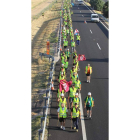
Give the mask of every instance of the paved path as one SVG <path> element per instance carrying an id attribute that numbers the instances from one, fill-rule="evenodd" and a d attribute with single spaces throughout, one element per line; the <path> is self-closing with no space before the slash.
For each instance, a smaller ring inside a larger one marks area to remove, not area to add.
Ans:
<path id="1" fill-rule="evenodd" d="M 78 6 L 76 4 L 73 8 L 74 13 L 72 17 L 73 25 L 73 30 L 78 29 L 80 32 L 81 39 L 80 46 L 76 47 L 78 54 L 85 54 L 86 58 L 86 61 L 80 62 L 79 67 L 80 65 L 80 70 L 78 73 L 82 84 L 82 88 L 81 92 L 82 102 L 84 102 L 85 96 L 86 98 L 88 92 L 90 91 L 95 101 L 95 106 L 93 109 L 92 121 L 85 117 L 85 126 L 87 138 L 87 140 L 108 140 L 108 30 L 100 23 L 91 23 L 90 21 L 90 17 L 91 13 L 86 6 L 82 5 Z M 71 131 L 70 126 L 70 119 L 67 120 L 66 125 L 66 131 L 64 131 L 60 130 L 57 126 L 57 118 L 56 97 L 56 92 L 54 92 L 53 95 L 51 111 L 51 117 L 49 125 L 49 133 L 50 135 L 49 140 L 81 140 L 83 139 L 82 134 L 81 123 L 80 126 L 79 131 L 78 133 Z M 93 69 L 93 73 L 91 79 L 91 83 L 86 83 L 86 77 L 84 73 L 85 66 L 89 63 L 90 63 Z M 60 67 L 60 63 L 59 61 L 56 65 L 56 76 L 57 78 L 58 74 Z M 70 66 L 68 67 L 72 68 L 72 64 L 70 59 Z M 55 80 L 55 89 L 57 86 L 57 84 Z M 84 20 L 86 20 L 87 24 L 84 23 Z M 69 71 L 68 74 L 69 76 Z"/>

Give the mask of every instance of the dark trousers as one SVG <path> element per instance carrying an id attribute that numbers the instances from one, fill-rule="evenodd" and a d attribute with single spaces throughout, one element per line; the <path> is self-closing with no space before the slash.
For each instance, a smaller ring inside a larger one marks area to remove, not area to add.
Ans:
<path id="1" fill-rule="evenodd" d="M 77 118 L 73 118 L 73 123 L 75 128 L 76 127 L 77 130 L 78 128 L 79 117 L 75 117 Z"/>
<path id="2" fill-rule="evenodd" d="M 77 41 L 77 45 L 79 45 L 80 41 L 78 39 Z"/>

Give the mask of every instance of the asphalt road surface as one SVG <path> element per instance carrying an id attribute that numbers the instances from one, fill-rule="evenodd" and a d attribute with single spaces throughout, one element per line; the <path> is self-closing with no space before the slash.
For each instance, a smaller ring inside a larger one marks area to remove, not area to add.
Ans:
<path id="1" fill-rule="evenodd" d="M 93 114 L 92 113 L 92 118 L 90 121 L 86 116 L 84 120 L 87 139 L 88 140 L 108 140 L 108 62 L 108 30 L 100 23 L 91 23 L 90 21 L 90 17 L 91 13 L 87 7 L 83 5 L 75 5 L 73 8 L 73 13 L 72 17 L 73 29 L 78 29 L 80 33 L 81 39 L 80 46 L 76 47 L 77 53 L 80 54 L 85 54 L 86 58 L 86 61 L 80 61 L 79 66 L 80 66 L 80 70 L 78 73 L 82 84 L 81 97 L 82 103 L 84 103 L 84 100 L 87 95 L 88 92 L 91 92 L 95 102 L 95 106 L 92 110 Z M 57 112 L 56 95 L 56 91 L 54 91 L 53 94 L 51 110 L 50 114 L 51 116 L 49 126 L 48 128 L 49 132 L 49 140 L 81 140 L 83 139 L 83 135 L 82 130 L 81 124 L 79 121 L 79 131 L 78 133 L 72 130 L 71 129 L 70 110 L 69 113 L 69 117 L 66 122 L 66 130 L 64 131 L 59 129 L 60 125 L 57 126 Z M 86 83 L 86 76 L 84 72 L 85 68 L 88 63 L 92 66 L 93 72 L 92 76 L 91 77 L 91 83 Z M 60 61 L 56 64 L 55 73 L 56 79 L 57 77 L 59 72 L 60 66 Z M 69 66 L 69 70 L 71 69 L 72 65 L 72 59 L 70 59 Z M 55 89 L 57 89 L 58 84 L 55 79 L 54 84 Z M 70 71 L 68 71 L 67 76 L 67 81 L 69 81 L 69 77 Z M 83 22 L 86 20 L 87 24 Z M 84 109 L 84 104 L 83 107 Z"/>

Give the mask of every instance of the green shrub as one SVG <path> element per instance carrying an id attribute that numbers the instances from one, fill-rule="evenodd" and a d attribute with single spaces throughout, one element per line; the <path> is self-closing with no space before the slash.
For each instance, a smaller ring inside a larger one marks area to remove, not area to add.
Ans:
<path id="1" fill-rule="evenodd" d="M 94 7 L 94 10 L 102 11 L 104 3 L 104 1 L 102 0 L 90 0 L 91 7 Z"/>
<path id="2" fill-rule="evenodd" d="M 109 2 L 107 1 L 103 6 L 103 15 L 108 18 L 109 16 Z"/>

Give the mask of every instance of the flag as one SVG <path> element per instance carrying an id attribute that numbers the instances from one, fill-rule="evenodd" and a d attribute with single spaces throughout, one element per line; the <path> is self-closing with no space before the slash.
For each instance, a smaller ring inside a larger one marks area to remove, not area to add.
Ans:
<path id="1" fill-rule="evenodd" d="M 72 81 L 67 82 L 66 80 L 60 80 L 59 88 L 60 92 L 63 90 L 66 92 L 70 91 L 69 90 L 69 86 L 71 86 L 72 82 Z"/>
<path id="2" fill-rule="evenodd" d="M 76 28 L 74 34 L 75 35 L 77 35 L 79 32 Z"/>
<path id="3" fill-rule="evenodd" d="M 85 55 L 80 55 L 79 53 L 78 57 L 78 61 L 82 61 L 86 60 L 86 59 Z"/>

